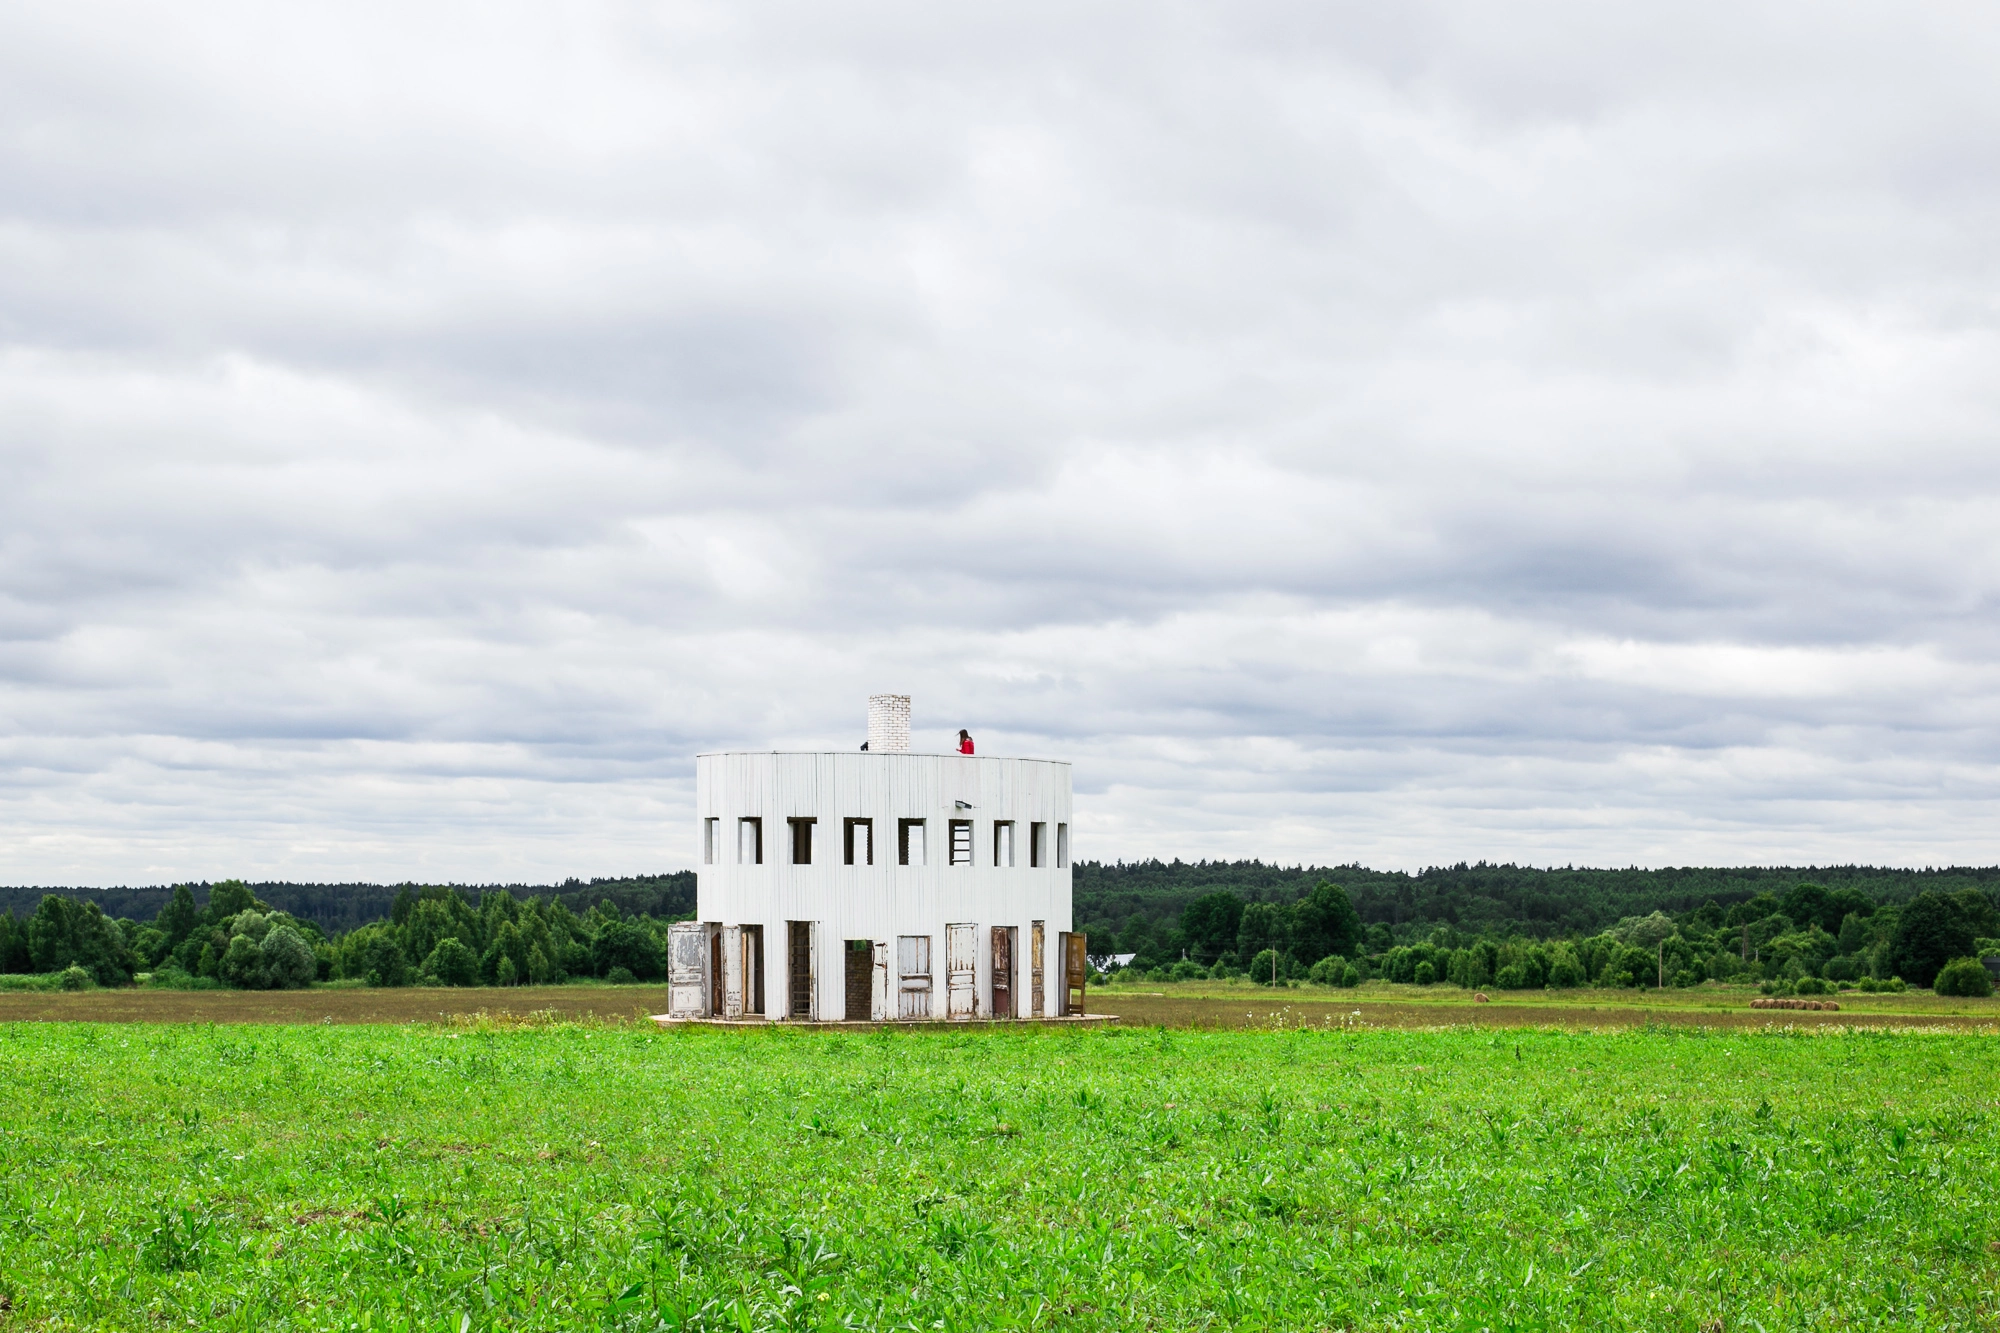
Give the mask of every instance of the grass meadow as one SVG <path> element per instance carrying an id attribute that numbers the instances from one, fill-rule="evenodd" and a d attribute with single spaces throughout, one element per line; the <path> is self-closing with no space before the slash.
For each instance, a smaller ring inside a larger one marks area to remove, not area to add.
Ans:
<path id="1" fill-rule="evenodd" d="M 662 1029 L 644 1023 L 458 1020 L 385 1026 L 9 1022 L 0 1034 L 0 1328 L 479 1329 L 495 1328 L 1616 1329 L 1993 1328 L 2000 1319 L 2000 1090 L 1992 1031 L 1840 1027 L 1404 1028 L 1324 1023 L 1238 1031 L 1099 1028 L 836 1030 Z"/>

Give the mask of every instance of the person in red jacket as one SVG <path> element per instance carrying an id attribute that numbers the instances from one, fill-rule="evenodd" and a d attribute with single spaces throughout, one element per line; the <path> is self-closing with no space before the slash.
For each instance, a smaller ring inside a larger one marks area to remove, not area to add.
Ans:
<path id="1" fill-rule="evenodd" d="M 959 753 L 971 756 L 974 752 L 974 742 L 967 730 L 961 729 L 959 733 Z"/>

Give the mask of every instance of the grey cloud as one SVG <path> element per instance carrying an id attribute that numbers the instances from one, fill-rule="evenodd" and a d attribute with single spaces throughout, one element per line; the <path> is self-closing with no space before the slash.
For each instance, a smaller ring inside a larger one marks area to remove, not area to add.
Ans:
<path id="1" fill-rule="evenodd" d="M 1253 855 L 1405 865 L 1502 855 L 1549 861 L 1992 859 L 1996 575 L 1995 39 L 1974 15 L 1851 7 L 1353 6 L 628 6 L 18 9 L 0 21 L 0 875 L 44 882 L 244 873 L 487 878 L 632 870 L 688 860 L 688 757 L 716 745 L 853 745 L 869 689 L 911 689 L 922 730 L 1077 760 L 1081 855 Z"/>

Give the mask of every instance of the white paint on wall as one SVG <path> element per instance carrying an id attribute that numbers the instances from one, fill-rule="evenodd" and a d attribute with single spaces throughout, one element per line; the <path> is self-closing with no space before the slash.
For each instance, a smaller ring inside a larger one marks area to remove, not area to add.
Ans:
<path id="1" fill-rule="evenodd" d="M 1068 932 L 1073 922 L 1066 840 L 1072 802 L 1070 766 L 1060 761 L 884 752 L 727 752 L 697 757 L 697 818 L 740 829 L 739 855 L 699 866 L 697 918 L 732 929 L 761 924 L 765 941 L 785 940 L 788 921 L 813 922 L 813 1010 L 835 1018 L 846 1013 L 844 954 L 850 940 L 865 940 L 882 964 L 871 1007 L 875 1015 L 924 1018 L 991 1013 L 991 950 L 976 947 L 996 927 L 1012 928 L 1026 942 L 1039 922 L 1048 933 Z M 775 1017 L 789 1013 L 790 952 L 766 950 L 763 1013 Z M 1016 962 L 1014 1013 L 1061 1013 L 1060 996 L 1033 992 L 1027 969 Z M 870 860 L 860 825 L 852 865 L 834 840 L 853 818 L 898 840 Z M 1037 824 L 1056 830 L 1056 858 L 1015 856 L 1014 831 Z M 948 838 L 953 821 L 969 823 L 969 857 L 926 857 L 929 837 Z M 795 864 L 788 820 L 814 820 L 811 864 Z M 968 927 L 965 949 L 950 951 L 949 980 L 927 964 L 946 961 L 952 926 Z M 908 958 L 924 962 L 925 985 L 903 970 L 905 936 L 915 941 Z M 756 1012 L 758 1005 L 737 993 L 724 1002 L 735 1013 Z M 1044 987 L 1060 986 L 1059 967 L 1044 968 Z M 758 829 L 763 831 L 761 861 L 755 854 Z"/>

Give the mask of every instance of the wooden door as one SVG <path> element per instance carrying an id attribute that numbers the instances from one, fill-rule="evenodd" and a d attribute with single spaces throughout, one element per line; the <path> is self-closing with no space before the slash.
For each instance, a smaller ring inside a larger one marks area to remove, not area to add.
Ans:
<path id="1" fill-rule="evenodd" d="M 931 940 L 930 936 L 899 936 L 897 944 L 898 1003 L 897 1018 L 904 1020 L 926 1019 L 932 1016 Z"/>
<path id="2" fill-rule="evenodd" d="M 1061 1010 L 1064 1015 L 1081 1017 L 1085 1012 L 1085 985 L 1087 977 L 1087 934 L 1073 932 L 1063 932 L 1062 940 L 1064 983 Z"/>
<path id="3" fill-rule="evenodd" d="M 744 929 L 738 925 L 724 925 L 719 936 L 724 973 L 723 1005 L 720 1016 L 729 1019 L 741 1019 L 744 1013 L 744 992 L 745 988 L 743 943 Z"/>
<path id="4" fill-rule="evenodd" d="M 681 1017 L 706 1017 L 707 983 L 705 928 L 701 922 L 676 922 L 669 927 L 669 1013 Z"/>
<path id="5" fill-rule="evenodd" d="M 977 1015 L 976 973 L 977 929 L 974 923 L 947 925 L 947 976 L 948 1016 L 953 1019 L 969 1019 Z"/>
<path id="6" fill-rule="evenodd" d="M 1030 958 L 1030 994 L 1031 1016 L 1038 1018 L 1045 1015 L 1045 929 L 1043 921 L 1033 921 L 1031 925 Z"/>
<path id="7" fill-rule="evenodd" d="M 724 975 L 722 933 L 719 926 L 711 924 L 707 929 L 708 941 L 708 983 L 709 995 L 708 1016 L 719 1017 L 724 1013 Z"/>
<path id="8" fill-rule="evenodd" d="M 1014 927 L 993 927 L 991 934 L 991 1016 L 995 1018 L 1015 1018 L 1013 1002 Z"/>

